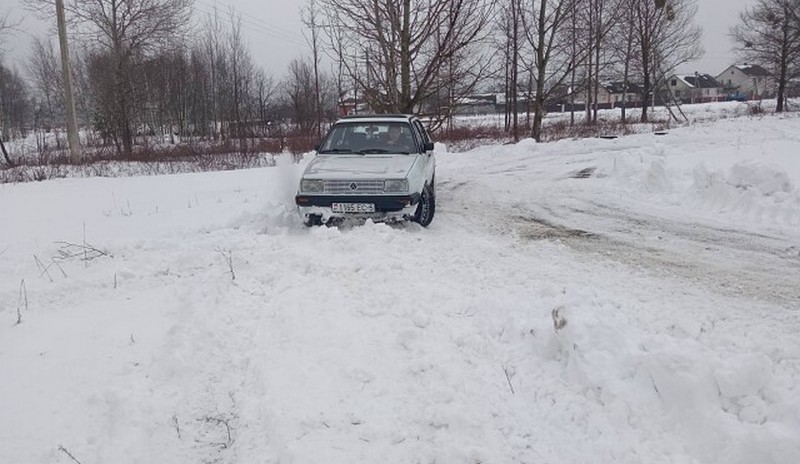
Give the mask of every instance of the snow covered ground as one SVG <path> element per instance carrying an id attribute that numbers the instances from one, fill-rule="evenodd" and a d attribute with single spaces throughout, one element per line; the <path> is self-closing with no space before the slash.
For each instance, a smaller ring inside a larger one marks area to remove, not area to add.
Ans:
<path id="1" fill-rule="evenodd" d="M 774 113 L 777 102 L 773 99 L 740 102 L 735 101 L 706 103 L 683 104 L 678 108 L 674 106 L 670 109 L 664 106 L 649 107 L 648 112 L 650 124 L 636 124 L 641 115 L 641 108 L 628 108 L 626 112 L 629 123 L 627 128 L 634 132 L 653 132 L 653 126 L 662 125 L 664 121 L 677 126 L 683 125 L 674 121 L 673 116 L 680 121 L 684 121 L 684 115 L 690 123 L 753 115 L 758 111 L 770 113 Z M 456 117 L 456 126 L 481 127 L 492 127 L 499 128 L 504 126 L 504 114 L 488 114 L 486 115 L 465 115 Z M 619 121 L 621 117 L 621 108 L 598 110 L 598 120 L 613 122 Z M 570 111 L 546 113 L 544 123 L 545 128 L 549 124 L 560 122 L 569 121 L 571 115 Z M 789 98 L 786 106 L 793 111 L 800 106 L 800 98 Z M 575 120 L 579 122 L 584 119 L 584 111 L 575 111 Z M 521 120 L 526 119 L 521 113 Z"/>
<path id="2" fill-rule="evenodd" d="M 702 123 L 657 135 L 482 147 L 466 153 L 441 153 L 438 159 L 438 215 L 428 230 L 413 224 L 304 229 L 291 205 L 300 166 L 282 157 L 275 168 L 155 177 L 68 179 L 0 187 L 0 463 L 72 463 L 69 454 L 82 463 L 636 463 L 800 463 L 800 169 L 800 117 L 790 114 Z"/>

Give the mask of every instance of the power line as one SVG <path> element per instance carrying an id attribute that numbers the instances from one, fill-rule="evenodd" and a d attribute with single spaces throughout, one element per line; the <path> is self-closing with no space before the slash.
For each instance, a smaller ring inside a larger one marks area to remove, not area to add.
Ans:
<path id="1" fill-rule="evenodd" d="M 265 36 L 276 41 L 300 47 L 304 47 L 308 44 L 302 43 L 299 39 L 283 35 L 273 31 L 269 31 L 262 28 L 260 26 L 254 25 L 242 19 L 240 24 L 243 29 L 247 31 Z M 227 24 L 234 25 L 234 20 L 222 14 L 222 19 Z M 215 12 L 200 9 L 199 11 L 209 16 L 213 16 Z"/>
<path id="2" fill-rule="evenodd" d="M 305 45 L 304 39 L 295 32 L 267 22 L 258 18 L 253 15 L 249 15 L 232 5 L 224 5 L 214 0 L 210 0 L 214 3 L 202 0 L 196 0 L 197 3 L 212 10 L 202 10 L 207 14 L 212 12 L 228 10 L 238 14 L 239 19 L 243 22 L 256 29 L 256 31 L 270 36 L 288 41 L 296 45 L 301 44 Z M 229 17 L 225 18 L 230 21 Z"/>
<path id="3" fill-rule="evenodd" d="M 286 29 L 280 26 L 268 23 L 265 21 L 260 19 L 253 15 L 250 15 L 245 17 L 261 24 L 265 27 L 269 29 L 274 29 L 279 32 L 289 35 L 293 35 L 296 33 L 292 30 Z M 231 5 L 224 5 L 219 2 L 219 0 L 196 0 L 200 3 L 213 7 L 224 6 L 238 12 L 245 14 L 246 12 L 239 10 L 237 10 L 235 6 Z M 208 1 L 214 2 L 212 4 L 208 3 Z"/>

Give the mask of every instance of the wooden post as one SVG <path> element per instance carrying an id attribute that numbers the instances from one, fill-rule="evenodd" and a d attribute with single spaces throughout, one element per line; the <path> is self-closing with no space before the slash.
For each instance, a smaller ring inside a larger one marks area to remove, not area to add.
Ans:
<path id="1" fill-rule="evenodd" d="M 69 52 L 66 31 L 65 18 L 63 0 L 56 0 L 56 9 L 61 57 L 63 82 L 64 88 L 65 106 L 67 117 L 67 129 L 71 160 L 74 164 L 79 161 L 81 156 L 75 106 L 73 92 L 73 86 L 69 56 Z"/>

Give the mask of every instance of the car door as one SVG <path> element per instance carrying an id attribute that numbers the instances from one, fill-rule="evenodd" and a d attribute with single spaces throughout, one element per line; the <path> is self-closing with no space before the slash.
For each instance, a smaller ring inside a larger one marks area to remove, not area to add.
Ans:
<path id="1" fill-rule="evenodd" d="M 428 151 L 424 151 L 422 157 L 425 163 L 425 177 L 429 182 L 433 181 L 435 170 L 435 158 L 433 149 Z M 433 142 L 428 135 L 427 132 L 422 124 L 418 119 L 414 119 L 412 123 L 416 133 L 422 143 L 421 148 L 425 144 L 429 144 Z"/>

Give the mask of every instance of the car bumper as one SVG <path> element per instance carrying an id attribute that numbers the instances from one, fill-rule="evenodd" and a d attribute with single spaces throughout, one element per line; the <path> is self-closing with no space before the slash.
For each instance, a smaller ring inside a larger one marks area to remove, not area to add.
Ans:
<path id="1" fill-rule="evenodd" d="M 421 194 L 415 193 L 405 195 L 373 196 L 303 195 L 299 194 L 295 198 L 299 213 L 305 218 L 315 215 L 320 217 L 323 223 L 327 222 L 330 218 L 360 218 L 382 220 L 402 220 L 411 218 L 416 211 Z M 375 213 L 341 213 L 332 211 L 332 203 L 366 203 L 375 205 Z"/>

